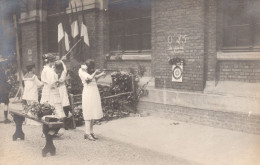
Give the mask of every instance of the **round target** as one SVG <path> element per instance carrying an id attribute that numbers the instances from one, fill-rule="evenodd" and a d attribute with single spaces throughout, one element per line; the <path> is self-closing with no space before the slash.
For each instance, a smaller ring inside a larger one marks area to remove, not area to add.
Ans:
<path id="1" fill-rule="evenodd" d="M 176 66 L 173 70 L 173 77 L 177 80 L 181 78 L 182 76 L 182 69 L 178 66 Z"/>

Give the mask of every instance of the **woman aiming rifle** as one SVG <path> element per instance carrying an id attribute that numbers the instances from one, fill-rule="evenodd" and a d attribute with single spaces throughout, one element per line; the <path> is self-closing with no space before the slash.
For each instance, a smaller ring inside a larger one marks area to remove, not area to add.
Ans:
<path id="1" fill-rule="evenodd" d="M 83 84 L 84 88 L 83 87 L 82 98 L 82 105 L 83 115 L 85 122 L 85 130 L 84 139 L 89 139 L 87 140 L 93 141 L 98 140 L 93 131 L 93 128 L 94 120 L 99 119 L 103 117 L 103 113 L 101 104 L 101 100 L 99 91 L 97 85 L 97 81 L 100 77 L 105 75 L 105 72 L 98 73 L 99 71 L 100 70 L 95 70 L 95 65 L 94 61 L 90 60 L 86 60 L 88 61 L 83 65 L 81 67 L 78 72 Z"/>

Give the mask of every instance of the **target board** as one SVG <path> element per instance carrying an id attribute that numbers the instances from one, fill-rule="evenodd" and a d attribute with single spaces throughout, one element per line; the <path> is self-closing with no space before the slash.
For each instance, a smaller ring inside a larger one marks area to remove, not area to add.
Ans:
<path id="1" fill-rule="evenodd" d="M 175 82 L 182 82 L 183 72 L 183 65 L 182 64 L 180 65 L 172 65 L 172 81 Z"/>

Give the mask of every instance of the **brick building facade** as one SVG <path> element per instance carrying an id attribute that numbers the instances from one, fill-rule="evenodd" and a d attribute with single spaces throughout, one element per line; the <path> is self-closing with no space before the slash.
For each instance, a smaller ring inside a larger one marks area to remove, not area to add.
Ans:
<path id="1" fill-rule="evenodd" d="M 260 106 L 259 93 L 260 73 L 260 47 L 260 3 L 256 0 L 238 0 L 151 0 L 83 0 L 83 8 L 84 16 L 88 29 L 90 41 L 90 54 L 96 61 L 99 68 L 127 70 L 131 68 L 136 69 L 140 66 L 144 66 L 146 71 L 142 82 L 152 79 L 148 87 L 150 95 L 141 100 L 138 111 L 145 112 L 178 120 L 260 134 Z M 57 38 L 57 26 L 59 22 L 56 6 L 60 3 L 44 3 L 40 6 L 38 0 L 29 0 L 31 4 L 26 12 L 22 12 L 19 22 L 21 31 L 23 64 L 34 62 L 38 65 L 38 74 L 41 69 L 41 54 L 51 52 L 56 53 L 58 49 Z M 182 82 L 172 82 L 172 66 L 168 63 L 169 59 L 177 57 L 184 60 Z M 82 4 L 80 0 L 73 0 L 71 4 L 76 4 L 80 23 L 82 20 Z M 66 5 L 66 13 L 71 19 L 71 7 Z M 68 64 L 76 66 L 77 62 L 72 58 Z"/>

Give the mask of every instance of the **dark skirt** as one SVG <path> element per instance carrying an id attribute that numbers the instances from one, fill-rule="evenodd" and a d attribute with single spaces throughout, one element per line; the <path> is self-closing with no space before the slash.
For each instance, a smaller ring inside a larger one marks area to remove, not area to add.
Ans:
<path id="1" fill-rule="evenodd" d="M 3 103 L 7 105 L 9 104 L 9 95 L 7 94 L 1 94 L 0 97 L 0 103 Z"/>

